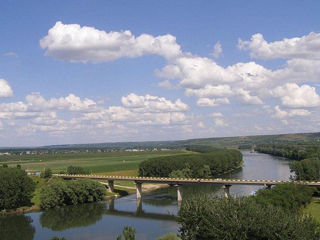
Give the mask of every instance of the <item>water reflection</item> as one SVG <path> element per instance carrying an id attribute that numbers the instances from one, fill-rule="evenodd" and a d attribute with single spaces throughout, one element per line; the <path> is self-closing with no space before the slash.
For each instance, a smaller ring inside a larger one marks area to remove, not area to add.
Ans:
<path id="1" fill-rule="evenodd" d="M 89 226 L 101 220 L 102 216 L 106 210 L 106 204 L 102 203 L 93 203 L 91 204 L 86 204 L 71 206 L 62 207 L 62 208 L 51 209 L 42 213 L 40 217 L 40 223 L 42 227 L 48 228 L 54 231 L 61 231 L 66 229 L 80 227 Z"/>
<path id="2" fill-rule="evenodd" d="M 15 240 L 20 239 L 27 240 L 31 240 L 34 238 L 35 228 L 31 225 L 32 221 L 31 217 L 23 215 L 17 215 L 15 216 L 10 216 L 0 217 L 0 239 L 7 240 Z"/>

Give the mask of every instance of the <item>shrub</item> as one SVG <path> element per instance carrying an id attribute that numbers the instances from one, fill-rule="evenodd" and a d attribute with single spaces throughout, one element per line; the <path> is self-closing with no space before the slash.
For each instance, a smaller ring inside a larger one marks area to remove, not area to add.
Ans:
<path id="1" fill-rule="evenodd" d="M 67 174 L 73 174 L 71 175 L 80 174 L 88 174 L 89 172 L 83 168 L 78 166 L 69 166 L 67 169 Z"/>
<path id="2" fill-rule="evenodd" d="M 301 216 L 299 213 L 286 211 L 281 208 L 266 204 L 259 204 L 251 198 L 214 198 L 212 199 L 207 196 L 200 196 L 202 197 L 192 198 L 183 202 L 177 220 L 180 225 L 179 231 L 181 235 L 181 240 L 209 240 L 222 239 L 245 240 L 253 239 L 258 240 L 296 239 L 306 239 L 311 240 L 319 239 L 319 235 L 317 231 L 318 224 L 309 216 Z"/>
<path id="3" fill-rule="evenodd" d="M 46 168 L 44 172 L 41 172 L 41 173 L 40 177 L 45 178 L 51 178 L 52 176 L 52 172 L 50 168 Z"/>
<path id="4" fill-rule="evenodd" d="M 263 204 L 271 204 L 275 206 L 280 207 L 286 210 L 293 211 L 299 211 L 301 207 L 305 205 L 311 201 L 313 193 L 315 189 L 308 186 L 301 185 L 290 183 L 292 184 L 285 184 L 277 185 L 271 189 L 263 189 L 259 190 L 254 198 L 258 203 Z"/>
<path id="5" fill-rule="evenodd" d="M 82 180 L 72 180 L 52 179 L 47 185 L 41 189 L 40 198 L 40 208 L 45 209 L 53 208 L 57 206 L 72 205 L 101 201 L 106 193 L 104 186 L 94 181 L 81 179 Z"/>
<path id="6" fill-rule="evenodd" d="M 35 188 L 35 185 L 31 178 L 30 179 L 23 170 L 15 168 L 0 168 L 0 210 L 5 209 L 12 209 L 17 208 L 23 206 L 30 205 L 30 201 L 32 197 L 32 194 Z"/>

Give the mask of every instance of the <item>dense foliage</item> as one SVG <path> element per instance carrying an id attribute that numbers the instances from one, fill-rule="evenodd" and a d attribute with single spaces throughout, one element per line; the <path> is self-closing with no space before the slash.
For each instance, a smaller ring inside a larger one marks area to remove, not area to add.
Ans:
<path id="1" fill-rule="evenodd" d="M 245 240 L 249 239 L 262 240 L 295 239 L 309 239 L 307 240 L 319 239 L 319 235 L 317 232 L 317 224 L 310 216 L 302 216 L 296 212 L 285 211 L 284 209 L 268 204 L 260 204 L 251 198 L 217 198 L 211 199 L 207 196 L 198 197 L 184 201 L 179 212 L 177 221 L 179 222 L 180 226 L 179 230 L 182 240 L 209 240 L 222 239 Z"/>
<path id="2" fill-rule="evenodd" d="M 280 184 L 282 185 L 277 185 L 271 189 L 262 189 L 257 192 L 256 196 L 254 196 L 255 201 L 256 201 L 262 205 L 270 204 L 276 207 L 280 207 L 285 210 L 292 211 L 299 211 L 302 206 L 304 206 L 310 202 L 315 189 L 307 186 L 295 184 Z"/>
<path id="3" fill-rule="evenodd" d="M 320 180 L 320 160 L 318 159 L 312 158 L 310 159 L 306 159 L 299 161 L 294 161 L 290 163 L 290 168 L 292 170 L 290 171 L 295 173 L 295 179 L 298 180 Z"/>
<path id="4" fill-rule="evenodd" d="M 69 166 L 67 169 L 67 173 L 70 174 L 74 175 L 77 174 L 88 174 L 89 172 L 83 168 L 78 166 Z"/>
<path id="5" fill-rule="evenodd" d="M 49 181 L 47 185 L 41 189 L 40 200 L 40 208 L 45 209 L 53 208 L 59 206 L 70 205 L 74 205 L 84 203 L 95 202 L 103 200 L 104 196 L 106 192 L 104 186 L 94 181 L 81 179 L 82 180 L 70 180 L 54 179 Z"/>
<path id="6" fill-rule="evenodd" d="M 272 144 L 262 144 L 255 146 L 255 150 L 262 153 L 266 153 L 271 155 L 283 157 L 288 158 L 294 160 L 301 160 L 309 158 L 320 158 L 320 148 L 319 144 L 310 143 L 300 144 L 283 144 L 276 143 Z"/>
<path id="7" fill-rule="evenodd" d="M 31 178 L 27 176 L 27 174 L 23 170 L 15 168 L 0 168 L 0 210 L 5 209 L 12 209 L 17 208 L 23 206 L 30 205 L 30 201 L 32 197 L 32 194 L 35 188 L 35 185 Z"/>
<path id="8" fill-rule="evenodd" d="M 205 153 L 185 154 L 181 155 L 161 157 L 153 158 L 145 161 L 140 164 L 139 169 L 139 175 L 149 177 L 166 177 L 170 176 L 183 177 L 203 177 L 216 176 L 234 169 L 239 167 L 242 162 L 242 154 L 238 150 L 224 149 L 216 149 L 212 152 L 206 152 L 210 151 L 209 148 L 205 148 L 201 149 L 196 149 Z M 196 146 L 195 148 L 189 148 L 187 149 L 195 151 Z M 183 175 L 188 172 L 188 176 Z"/>
<path id="9" fill-rule="evenodd" d="M 52 176 L 52 170 L 50 168 L 46 168 L 43 172 L 42 171 L 40 177 L 45 178 L 51 178 Z"/>

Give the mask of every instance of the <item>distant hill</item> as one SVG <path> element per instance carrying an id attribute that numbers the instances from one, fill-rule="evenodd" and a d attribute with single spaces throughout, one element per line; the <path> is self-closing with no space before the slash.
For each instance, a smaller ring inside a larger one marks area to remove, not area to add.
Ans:
<path id="1" fill-rule="evenodd" d="M 320 132 L 316 133 L 299 133 L 291 134 L 269 135 L 242 136 L 232 137 L 206 138 L 184 140 L 174 141 L 157 141 L 135 142 L 125 142 L 107 143 L 85 144 L 60 145 L 46 146 L 44 148 L 60 149 L 91 148 L 119 148 L 123 149 L 132 148 L 181 148 L 190 145 L 204 145 L 216 147 L 221 147 L 246 148 L 256 144 L 269 143 L 294 143 L 319 142 L 320 145 Z"/>
<path id="2" fill-rule="evenodd" d="M 151 149 L 156 148 L 164 148 L 173 149 L 184 148 L 190 145 L 203 145 L 221 148 L 249 148 L 254 145 L 266 143 L 308 143 L 312 142 L 320 144 L 320 132 L 316 133 L 298 133 L 290 134 L 268 135 L 243 136 L 229 137 L 206 138 L 170 141 L 156 141 L 134 142 L 124 142 L 104 143 L 82 144 L 74 144 L 54 145 L 38 147 L 11 148 L 9 149 L 14 149 L 18 150 L 23 149 L 27 150 L 36 149 L 50 149 L 54 150 L 65 149 L 124 149 L 147 148 Z M 1 148 L 0 148 L 2 152 L 10 148 Z"/>

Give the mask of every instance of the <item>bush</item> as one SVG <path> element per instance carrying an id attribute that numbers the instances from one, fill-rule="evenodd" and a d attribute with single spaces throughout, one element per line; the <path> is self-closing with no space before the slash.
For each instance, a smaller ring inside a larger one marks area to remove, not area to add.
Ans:
<path id="1" fill-rule="evenodd" d="M 71 175 L 80 174 L 88 174 L 89 172 L 83 168 L 81 167 L 73 166 L 69 166 L 67 169 L 67 174 L 73 174 Z"/>
<path id="2" fill-rule="evenodd" d="M 187 167 L 185 166 L 190 166 L 191 173 L 191 177 L 201 177 L 216 176 L 232 170 L 239 167 L 242 162 L 242 154 L 238 150 L 224 149 L 215 149 L 214 152 L 191 154 L 187 154 L 171 156 L 152 158 L 141 163 L 139 167 L 139 175 L 147 177 L 168 177 L 171 173 L 171 175 L 180 176 L 181 172 L 176 171 L 182 171 Z M 204 149 L 199 149 L 202 151 L 209 150 L 206 148 Z"/>
<path id="3" fill-rule="evenodd" d="M 290 170 L 295 173 L 295 179 L 298 180 L 305 180 L 309 181 L 310 180 L 314 181 L 316 180 L 320 180 L 320 160 L 318 159 L 303 159 L 305 160 L 298 161 L 294 161 L 290 163 Z"/>
<path id="4" fill-rule="evenodd" d="M 259 190 L 254 198 L 258 203 L 263 204 L 271 204 L 273 205 L 289 211 L 299 211 L 301 207 L 305 205 L 311 201 L 313 193 L 315 189 L 308 186 L 300 185 L 291 183 L 293 184 L 285 184 L 277 185 L 271 189 L 263 189 Z"/>
<path id="5" fill-rule="evenodd" d="M 58 206 L 71 205 L 101 201 L 106 193 L 104 186 L 95 181 L 82 179 L 80 180 L 72 180 L 52 179 L 47 185 L 41 189 L 40 196 L 40 208 L 45 209 L 53 208 Z"/>
<path id="6" fill-rule="evenodd" d="M 177 221 L 180 225 L 179 231 L 181 235 L 181 240 L 211 240 L 220 239 L 247 240 L 251 239 L 260 240 L 297 239 L 306 239 L 311 240 L 319 239 L 319 235 L 317 231 L 318 224 L 309 216 L 302 216 L 298 213 L 294 213 L 286 211 L 281 208 L 266 204 L 259 204 L 251 198 L 217 198 L 211 199 L 207 196 L 202 196 L 199 198 L 194 198 L 184 201 L 179 212 Z"/>
<path id="7" fill-rule="evenodd" d="M 52 172 L 50 168 L 46 168 L 44 172 L 41 172 L 40 177 L 45 178 L 51 178 L 52 176 Z"/>
<path id="8" fill-rule="evenodd" d="M 23 206 L 30 205 L 30 201 L 32 197 L 33 192 L 35 188 L 35 185 L 31 178 L 30 179 L 23 170 L 15 168 L 0 168 L 0 210 L 5 209 L 12 209 L 17 208 Z"/>

